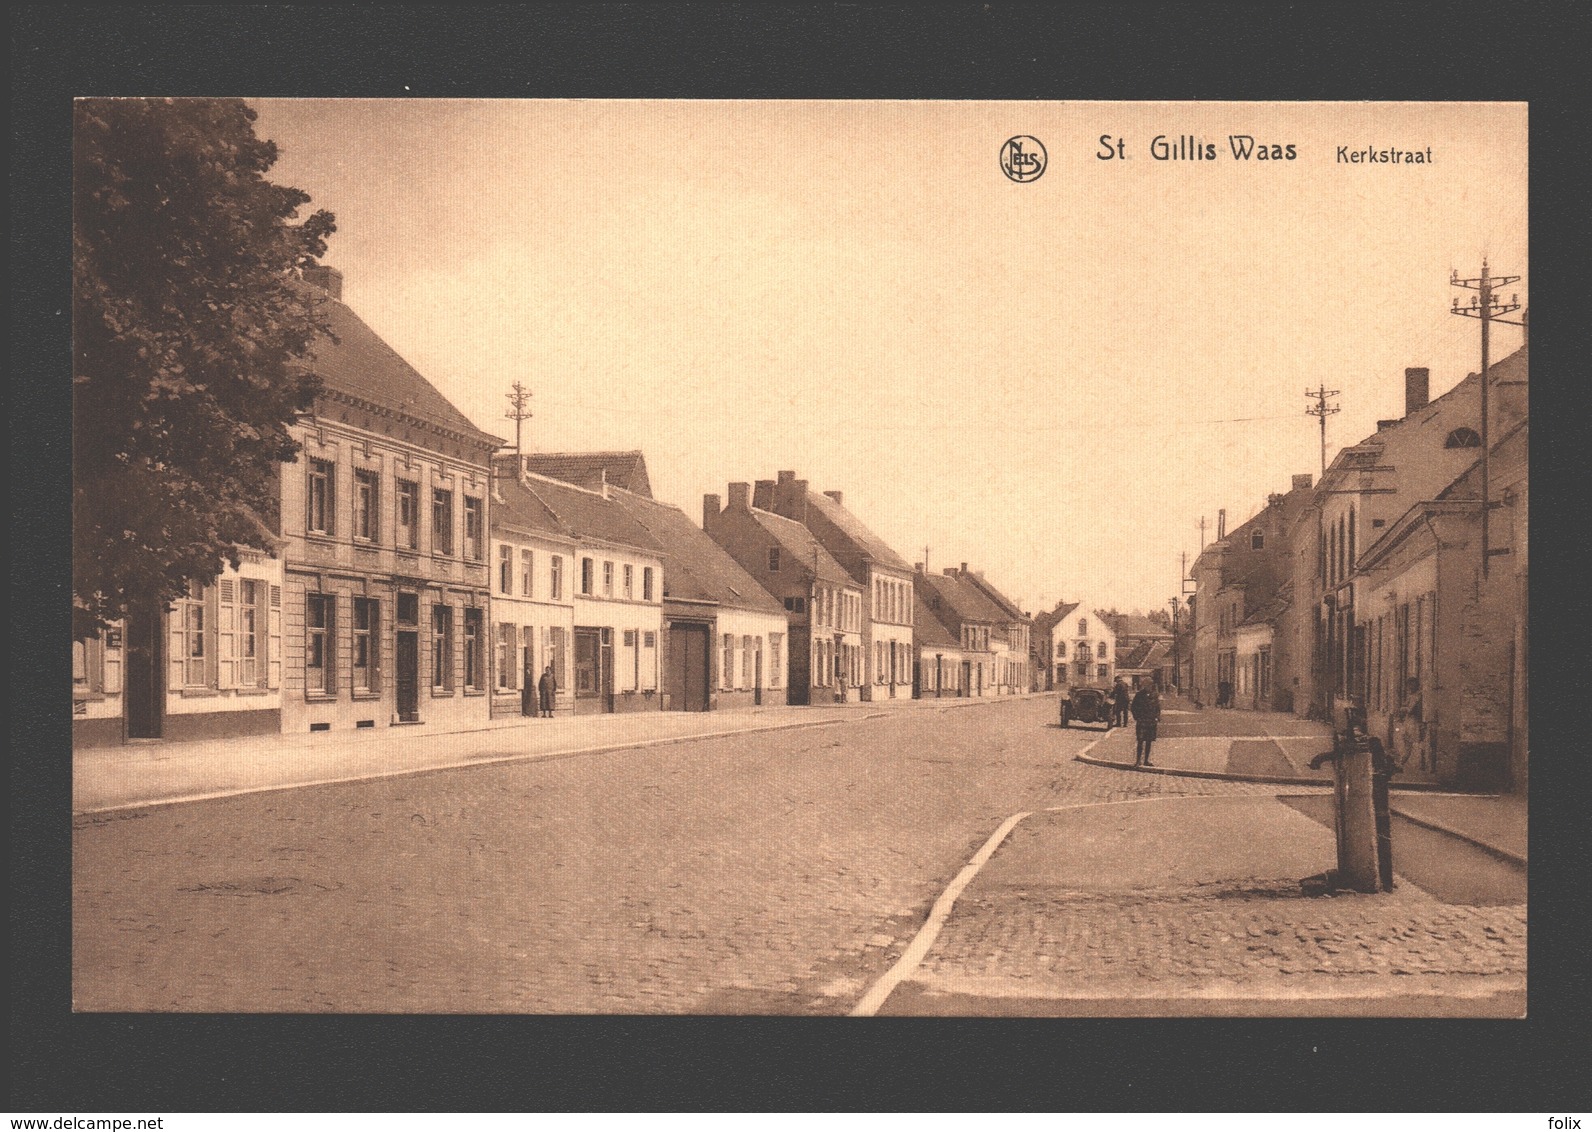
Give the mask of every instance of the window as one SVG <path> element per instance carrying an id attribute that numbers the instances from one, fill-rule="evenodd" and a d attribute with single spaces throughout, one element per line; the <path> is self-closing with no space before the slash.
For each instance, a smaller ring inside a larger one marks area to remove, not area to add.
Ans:
<path id="1" fill-rule="evenodd" d="M 481 608 L 465 608 L 464 615 L 464 687 L 470 691 L 479 691 L 485 688 L 484 639 L 484 614 Z"/>
<path id="2" fill-rule="evenodd" d="M 768 549 L 768 571 L 777 573 L 780 569 L 780 548 L 776 547 L 772 547 Z"/>
<path id="3" fill-rule="evenodd" d="M 464 552 L 466 558 L 477 561 L 483 560 L 484 555 L 483 526 L 483 500 L 466 496 L 464 500 Z"/>
<path id="4" fill-rule="evenodd" d="M 1481 446 L 1481 439 L 1477 432 L 1467 427 L 1460 427 L 1449 433 L 1446 437 L 1444 447 L 1449 449 L 1460 448 L 1477 448 Z"/>
<path id="5" fill-rule="evenodd" d="M 721 644 L 722 653 L 721 660 L 721 690 L 733 690 L 734 684 L 734 636 L 730 634 L 723 634 Z"/>
<path id="6" fill-rule="evenodd" d="M 357 693 L 378 690 L 379 604 L 375 599 L 355 598 L 353 602 L 353 688 Z"/>
<path id="7" fill-rule="evenodd" d="M 1257 529 L 1251 533 L 1250 542 L 1252 551 L 1260 551 L 1264 549 L 1265 541 L 1265 536 L 1263 531 Z"/>
<path id="8" fill-rule="evenodd" d="M 594 591 L 594 559 L 587 557 L 582 557 L 581 564 L 580 593 L 584 595 L 592 595 Z"/>
<path id="9" fill-rule="evenodd" d="M 432 641 L 431 664 L 432 687 L 434 691 L 451 691 L 453 683 L 452 640 L 451 608 L 445 605 L 434 605 L 432 617 Z"/>
<path id="10" fill-rule="evenodd" d="M 311 593 L 306 596 L 306 694 L 311 695 L 331 695 L 336 692 L 333 679 L 334 633 L 334 598 L 329 595 Z"/>
<path id="11" fill-rule="evenodd" d="M 781 678 L 782 660 L 781 655 L 782 633 L 770 633 L 768 638 L 769 644 L 769 686 L 776 688 L 781 685 Z"/>
<path id="12" fill-rule="evenodd" d="M 550 644 L 551 655 L 547 658 L 554 664 L 556 681 L 560 688 L 567 688 L 570 682 L 569 669 L 569 657 L 567 631 L 561 627 L 555 627 L 550 630 L 551 637 Z"/>
<path id="13" fill-rule="evenodd" d="M 1080 618 L 1077 623 L 1077 632 L 1079 636 L 1087 636 L 1087 629 L 1088 623 L 1086 618 Z"/>
<path id="14" fill-rule="evenodd" d="M 787 610 L 794 612 L 803 614 L 806 610 L 806 600 L 802 597 L 791 597 L 784 599 Z"/>
<path id="15" fill-rule="evenodd" d="M 453 493 L 441 488 L 433 490 L 432 529 L 432 549 L 434 554 L 453 555 Z"/>
<path id="16" fill-rule="evenodd" d="M 639 633 L 633 629 L 627 629 L 622 632 L 621 647 L 628 656 L 621 654 L 618 663 L 621 690 L 633 690 L 639 688 L 640 664 Z"/>
<path id="17" fill-rule="evenodd" d="M 520 594 L 524 597 L 533 597 L 534 563 L 533 551 L 529 549 L 520 549 Z"/>
<path id="18" fill-rule="evenodd" d="M 327 535 L 334 534 L 333 517 L 335 513 L 334 494 L 334 481 L 335 465 L 330 462 L 311 458 L 308 463 L 308 489 L 306 526 L 309 533 Z"/>
<path id="19" fill-rule="evenodd" d="M 499 690 L 512 691 L 516 689 L 517 655 L 517 644 L 518 636 L 517 627 L 510 623 L 500 623 L 497 630 L 496 685 Z"/>
<path id="20" fill-rule="evenodd" d="M 653 601 L 653 567 L 643 567 L 643 601 Z"/>
<path id="21" fill-rule="evenodd" d="M 1097 644 L 1097 659 L 1106 659 L 1108 654 L 1107 642 L 1102 641 Z"/>
<path id="22" fill-rule="evenodd" d="M 1056 655 L 1058 659 L 1065 659 L 1066 653 L 1066 644 L 1063 642 L 1058 642 L 1056 646 Z"/>
<path id="23" fill-rule="evenodd" d="M 512 594 L 514 556 L 512 547 L 506 544 L 499 544 L 499 592 L 506 595 Z"/>
<path id="24" fill-rule="evenodd" d="M 1108 665 L 1100 664 L 1097 669 L 1097 677 L 1100 679 L 1105 679 L 1108 675 Z"/>
<path id="25" fill-rule="evenodd" d="M 605 560 L 603 564 L 603 596 L 612 598 L 614 590 L 614 562 Z"/>
<path id="26" fill-rule="evenodd" d="M 884 642 L 878 640 L 875 651 L 875 684 L 881 684 L 885 683 L 886 668 L 887 662 Z"/>
<path id="27" fill-rule="evenodd" d="M 1090 643 L 1086 641 L 1080 641 L 1076 643 L 1075 654 L 1075 659 L 1081 661 L 1089 659 L 1092 654 Z"/>
<path id="28" fill-rule="evenodd" d="M 379 482 L 376 472 L 355 469 L 354 475 L 354 538 L 374 542 L 379 540 Z"/>
<path id="29" fill-rule="evenodd" d="M 237 610 L 235 650 L 235 680 L 239 686 L 255 686 L 264 684 L 264 666 L 260 664 L 260 643 L 259 628 L 262 620 L 268 620 L 268 612 L 263 612 L 266 585 L 257 581 L 244 579 L 240 581 L 240 602 Z"/>
<path id="30" fill-rule="evenodd" d="M 208 685 L 207 672 L 206 624 L 203 588 L 196 582 L 190 582 L 187 594 L 179 603 L 181 607 L 183 687 L 204 687 Z"/>
<path id="31" fill-rule="evenodd" d="M 633 599 L 634 567 L 630 564 L 625 564 L 623 568 L 623 597 L 628 600 Z"/>
<path id="32" fill-rule="evenodd" d="M 400 480 L 396 482 L 397 544 L 399 548 L 414 550 L 418 548 L 418 485 L 412 482 Z"/>
<path id="33" fill-rule="evenodd" d="M 550 572 L 550 595 L 553 600 L 562 600 L 562 589 L 563 557 L 555 554 L 551 557 Z"/>

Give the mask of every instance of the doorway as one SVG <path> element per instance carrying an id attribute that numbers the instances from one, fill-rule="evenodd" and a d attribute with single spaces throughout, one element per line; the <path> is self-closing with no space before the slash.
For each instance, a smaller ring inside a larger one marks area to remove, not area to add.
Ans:
<path id="1" fill-rule="evenodd" d="M 523 630 L 521 704 L 521 716 L 536 716 L 539 711 L 539 689 L 534 657 L 533 641 L 535 629 L 527 625 Z"/>
<path id="2" fill-rule="evenodd" d="M 668 630 L 667 696 L 670 710 L 685 711 L 709 711 L 709 635 L 707 626 L 682 623 L 670 623 Z"/>

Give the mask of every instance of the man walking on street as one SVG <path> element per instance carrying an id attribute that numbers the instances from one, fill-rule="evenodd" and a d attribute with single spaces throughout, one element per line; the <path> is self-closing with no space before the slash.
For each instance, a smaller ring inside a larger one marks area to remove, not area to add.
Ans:
<path id="1" fill-rule="evenodd" d="M 1136 723 L 1137 748 L 1135 766 L 1151 766 L 1150 756 L 1161 712 L 1160 698 L 1152 681 L 1145 680 L 1131 702 L 1131 711 Z"/>
<path id="2" fill-rule="evenodd" d="M 1114 716 L 1113 721 L 1113 726 L 1126 726 L 1129 718 L 1132 692 L 1125 681 L 1119 676 L 1113 691 Z"/>
<path id="3" fill-rule="evenodd" d="M 545 669 L 539 681 L 538 686 L 540 701 L 540 713 L 542 717 L 553 719 L 557 685 L 553 667 L 550 663 Z"/>

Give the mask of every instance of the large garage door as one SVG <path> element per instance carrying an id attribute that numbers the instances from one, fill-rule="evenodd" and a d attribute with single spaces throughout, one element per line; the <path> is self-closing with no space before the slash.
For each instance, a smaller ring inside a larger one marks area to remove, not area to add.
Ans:
<path id="1" fill-rule="evenodd" d="M 709 707 L 709 647 L 708 626 L 671 623 L 668 632 L 668 661 L 666 690 L 671 710 L 692 711 L 707 711 Z"/>

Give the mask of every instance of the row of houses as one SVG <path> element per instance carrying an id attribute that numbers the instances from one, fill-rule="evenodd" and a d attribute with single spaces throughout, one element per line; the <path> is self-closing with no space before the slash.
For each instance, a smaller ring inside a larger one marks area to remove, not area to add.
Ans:
<path id="1" fill-rule="evenodd" d="M 1338 452 L 1318 481 L 1295 475 L 1290 491 L 1272 495 L 1258 514 L 1205 547 L 1191 570 L 1195 581 L 1192 691 L 1209 704 L 1225 692 L 1234 707 L 1286 711 L 1323 718 L 1341 696 L 1365 710 L 1368 728 L 1412 771 L 1457 786 L 1524 789 L 1527 780 L 1528 510 L 1528 345 L 1487 368 L 1488 450 L 1482 450 L 1482 378 L 1472 372 L 1441 397 L 1430 398 L 1427 368 L 1405 370 L 1405 415 L 1379 422 L 1375 432 Z"/>
<path id="2" fill-rule="evenodd" d="M 304 273 L 327 308 L 332 336 L 318 344 L 311 364 L 323 387 L 312 409 L 291 428 L 301 455 L 280 470 L 280 514 L 266 546 L 240 548 L 240 562 L 166 609 L 136 602 L 123 623 L 73 645 L 74 744 L 426 726 L 449 728 L 502 716 L 538 714 L 542 673 L 553 672 L 556 713 L 607 713 L 1019 692 L 1029 688 L 1029 617 L 978 573 L 963 567 L 934 575 L 908 564 L 849 511 L 840 492 L 814 492 L 792 471 L 705 497 L 701 527 L 678 508 L 655 499 L 641 452 L 522 453 L 475 426 L 341 301 L 342 277 L 334 268 L 314 267 Z"/>

